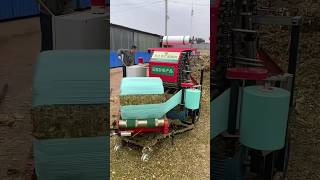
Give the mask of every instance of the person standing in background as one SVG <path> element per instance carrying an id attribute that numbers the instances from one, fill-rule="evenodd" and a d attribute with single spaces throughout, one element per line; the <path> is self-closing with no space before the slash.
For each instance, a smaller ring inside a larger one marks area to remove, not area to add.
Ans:
<path id="1" fill-rule="evenodd" d="M 135 61 L 135 56 L 137 49 L 138 48 L 134 45 L 133 44 L 129 52 L 128 53 L 128 57 L 127 64 L 130 66 L 134 65 Z"/>
<path id="2" fill-rule="evenodd" d="M 53 44 L 52 17 L 60 15 L 70 13 L 72 0 L 36 0 L 40 7 L 40 15 L 41 35 L 41 51 L 53 50 Z"/>

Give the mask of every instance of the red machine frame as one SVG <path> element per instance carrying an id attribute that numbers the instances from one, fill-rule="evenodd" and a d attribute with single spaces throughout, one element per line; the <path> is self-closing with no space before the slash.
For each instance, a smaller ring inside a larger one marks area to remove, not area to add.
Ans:
<path id="1" fill-rule="evenodd" d="M 158 62 L 150 60 L 149 65 L 149 77 L 159 77 L 161 78 L 163 82 L 172 83 L 177 83 L 178 81 L 178 68 L 180 61 L 182 52 L 187 51 L 197 52 L 197 49 L 195 48 L 152 48 L 148 49 L 148 52 L 156 52 L 154 51 L 163 52 L 176 52 L 180 53 L 179 58 L 180 59 L 176 62 Z M 174 74 L 173 76 L 154 74 L 152 72 L 152 67 L 155 66 L 174 67 Z"/>

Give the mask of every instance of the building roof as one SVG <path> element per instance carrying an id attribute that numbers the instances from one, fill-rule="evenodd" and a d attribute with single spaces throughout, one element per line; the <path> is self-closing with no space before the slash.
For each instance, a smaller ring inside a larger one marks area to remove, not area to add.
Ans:
<path id="1" fill-rule="evenodd" d="M 157 37 L 162 38 L 162 35 L 157 34 L 144 31 L 135 29 L 128 27 L 124 26 L 111 23 L 110 23 L 112 28 L 112 26 L 115 27 L 127 30 L 138 32 L 154 36 L 159 36 Z"/>

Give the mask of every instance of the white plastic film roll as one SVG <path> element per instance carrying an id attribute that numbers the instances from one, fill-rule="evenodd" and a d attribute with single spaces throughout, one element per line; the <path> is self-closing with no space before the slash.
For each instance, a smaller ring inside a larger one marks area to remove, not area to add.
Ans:
<path id="1" fill-rule="evenodd" d="M 162 43 L 164 44 L 162 45 L 190 45 L 191 43 L 191 37 L 189 36 L 164 36 L 163 39 Z"/>
<path id="2" fill-rule="evenodd" d="M 146 77 L 147 70 L 144 66 L 140 65 L 135 65 L 131 66 L 128 66 L 127 69 L 127 77 Z"/>

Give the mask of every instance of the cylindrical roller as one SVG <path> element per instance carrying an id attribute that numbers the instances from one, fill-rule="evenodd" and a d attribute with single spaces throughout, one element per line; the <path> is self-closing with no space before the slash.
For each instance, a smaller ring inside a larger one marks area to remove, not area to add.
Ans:
<path id="1" fill-rule="evenodd" d="M 158 127 L 163 127 L 165 123 L 165 120 L 163 119 L 156 119 L 155 122 L 155 126 Z"/>
<path id="2" fill-rule="evenodd" d="M 164 125 L 164 119 L 151 119 L 141 120 L 137 120 L 131 119 L 133 120 L 119 120 L 119 124 L 118 122 L 119 128 L 148 128 L 163 127 Z"/>
<path id="3" fill-rule="evenodd" d="M 135 120 L 135 127 L 139 127 L 139 128 L 143 127 L 147 127 L 148 125 L 148 121 L 146 120 Z"/>
<path id="4" fill-rule="evenodd" d="M 242 105 L 241 117 L 240 132 L 240 140 L 242 144 L 248 147 L 259 150 L 267 150 L 269 151 L 278 150 L 284 147 L 287 125 L 288 113 L 289 109 L 290 93 L 283 89 L 278 88 L 274 88 L 266 89 L 261 86 L 249 86 L 244 89 Z"/>
<path id="5" fill-rule="evenodd" d="M 121 128 L 126 128 L 127 126 L 127 121 L 125 120 L 122 120 L 118 121 L 118 126 Z"/>
<path id="6" fill-rule="evenodd" d="M 189 36 L 164 36 L 163 39 L 162 44 L 165 45 L 187 45 L 191 44 L 191 37 Z"/>
<path id="7" fill-rule="evenodd" d="M 128 66 L 126 70 L 127 70 L 127 77 L 146 77 L 147 69 L 142 65 L 134 65 L 132 66 Z"/>

